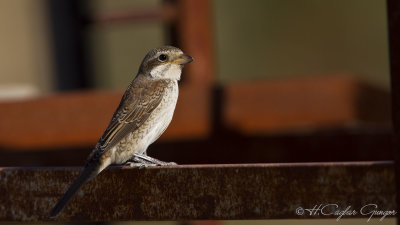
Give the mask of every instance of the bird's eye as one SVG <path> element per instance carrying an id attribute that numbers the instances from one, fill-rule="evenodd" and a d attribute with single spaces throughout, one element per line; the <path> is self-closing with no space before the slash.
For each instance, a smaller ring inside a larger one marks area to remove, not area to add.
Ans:
<path id="1" fill-rule="evenodd" d="M 161 56 L 160 54 L 158 58 L 161 62 L 165 62 L 167 59 L 168 58 L 167 55 L 163 54 L 161 54 Z"/>

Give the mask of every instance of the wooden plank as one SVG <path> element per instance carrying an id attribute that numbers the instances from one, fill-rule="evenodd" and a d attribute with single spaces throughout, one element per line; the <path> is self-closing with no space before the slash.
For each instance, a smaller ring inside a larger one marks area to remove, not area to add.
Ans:
<path id="1" fill-rule="evenodd" d="M 49 149 L 94 146 L 109 122 L 114 111 L 118 105 L 123 93 L 121 92 L 87 91 L 85 92 L 72 92 L 60 94 L 33 99 L 14 102 L 4 102 L 0 104 L 0 149 L 26 150 L 33 149 Z M 200 138 L 207 136 L 208 120 L 208 103 L 206 97 L 197 88 L 182 88 L 173 120 L 166 132 L 161 138 L 165 140 L 178 138 L 182 139 L 195 137 Z"/>
<path id="2" fill-rule="evenodd" d="M 0 143 L 1 148 L 22 149 L 69 147 L 86 146 L 95 144 L 111 118 L 113 111 L 117 107 L 122 94 L 121 92 L 70 92 L 59 94 L 32 99 L 2 103 L 0 107 Z"/>
<path id="3" fill-rule="evenodd" d="M 339 127 L 354 125 L 358 123 L 381 123 L 388 120 L 388 96 L 384 93 L 373 99 L 367 90 L 357 80 L 346 77 L 336 77 L 289 79 L 252 83 L 230 84 L 226 90 L 222 89 L 222 101 L 214 105 L 214 115 L 218 111 L 223 113 L 221 126 L 225 126 L 248 135 L 257 135 L 289 130 L 298 130 Z M 88 92 L 72 92 L 16 102 L 0 103 L 0 149 L 26 150 L 30 149 L 85 148 L 94 146 L 107 125 L 122 96 L 122 92 L 86 91 Z M 206 138 L 210 134 L 211 124 L 211 88 L 207 87 L 183 84 L 180 88 L 180 95 L 173 121 L 160 140 L 189 140 Z M 384 113 L 373 113 L 367 116 L 360 112 L 373 112 L 375 108 Z M 363 107 L 361 102 L 368 102 L 367 107 Z"/>
<path id="4" fill-rule="evenodd" d="M 351 126 L 368 123 L 383 124 L 389 124 L 390 114 L 389 93 L 372 89 L 349 74 L 337 74 L 329 76 L 319 76 L 285 79 L 280 79 L 233 83 L 227 85 L 224 98 L 226 102 L 223 109 L 225 125 L 246 134 L 254 134 L 274 132 L 281 132 L 299 130 L 310 130 Z"/>
<path id="5" fill-rule="evenodd" d="M 256 219 L 291 218 L 295 219 L 310 218 L 338 218 L 334 215 L 296 215 L 298 208 L 310 209 L 319 204 L 338 204 L 338 209 L 343 210 L 348 206 L 358 211 L 366 204 L 377 204 L 380 210 L 393 210 L 395 206 L 394 168 L 391 162 L 353 162 L 351 163 L 316 163 L 294 164 L 212 165 L 178 166 L 140 168 L 114 167 L 105 171 L 96 178 L 83 186 L 82 188 L 54 221 L 109 221 L 132 220 L 190 220 L 213 219 Z M 28 222 L 50 221 L 48 215 L 52 207 L 79 173 L 80 168 L 0 168 L 0 221 L 21 221 Z M 359 213 L 350 218 L 367 218 Z"/>

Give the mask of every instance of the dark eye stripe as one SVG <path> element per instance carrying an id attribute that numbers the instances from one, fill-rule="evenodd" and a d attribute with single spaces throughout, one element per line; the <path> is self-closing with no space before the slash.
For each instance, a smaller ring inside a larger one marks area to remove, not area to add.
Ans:
<path id="1" fill-rule="evenodd" d="M 143 72 L 150 72 L 151 69 L 161 64 L 162 62 L 161 63 L 158 59 L 158 57 L 156 58 L 151 59 L 153 60 L 148 61 L 148 62 L 145 67 Z"/>

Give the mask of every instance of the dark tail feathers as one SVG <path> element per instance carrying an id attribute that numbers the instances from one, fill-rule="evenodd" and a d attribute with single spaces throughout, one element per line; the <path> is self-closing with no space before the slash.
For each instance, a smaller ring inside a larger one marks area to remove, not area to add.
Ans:
<path id="1" fill-rule="evenodd" d="M 55 206 L 52 210 L 50 214 L 50 217 L 55 217 L 65 206 L 71 198 L 81 186 L 99 173 L 98 170 L 97 166 L 88 166 L 83 170 L 79 176 L 69 188 L 67 191 Z"/>

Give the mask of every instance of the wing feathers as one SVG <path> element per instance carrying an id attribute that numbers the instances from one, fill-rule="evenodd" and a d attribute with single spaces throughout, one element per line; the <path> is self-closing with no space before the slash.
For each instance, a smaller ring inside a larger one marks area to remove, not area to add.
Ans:
<path id="1" fill-rule="evenodd" d="M 158 107 L 161 102 L 166 86 L 165 81 L 155 82 L 153 80 L 153 85 L 145 86 L 148 88 L 137 88 L 133 87 L 127 90 L 123 97 L 123 98 L 108 127 L 100 139 L 99 143 L 101 148 L 105 151 L 116 144 L 130 132 L 132 132 L 142 125 L 148 118 L 153 111 Z"/>

